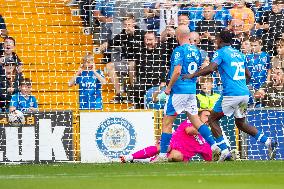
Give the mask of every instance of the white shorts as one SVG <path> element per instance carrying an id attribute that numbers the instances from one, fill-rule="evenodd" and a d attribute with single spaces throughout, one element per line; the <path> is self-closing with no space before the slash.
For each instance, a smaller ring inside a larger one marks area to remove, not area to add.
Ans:
<path id="1" fill-rule="evenodd" d="M 164 114 L 170 116 L 178 115 L 179 114 L 184 111 L 185 111 L 192 115 L 196 115 L 198 114 L 198 110 L 196 96 L 195 94 L 172 94 L 168 96 L 167 95 L 167 100 L 164 109 Z"/>
<path id="2" fill-rule="evenodd" d="M 249 95 L 244 95 L 246 96 L 221 96 L 217 102 L 216 103 L 213 109 L 216 112 L 222 112 L 227 116 L 231 116 L 233 113 L 235 118 L 242 118 L 246 117 L 247 107 L 248 107 Z"/>

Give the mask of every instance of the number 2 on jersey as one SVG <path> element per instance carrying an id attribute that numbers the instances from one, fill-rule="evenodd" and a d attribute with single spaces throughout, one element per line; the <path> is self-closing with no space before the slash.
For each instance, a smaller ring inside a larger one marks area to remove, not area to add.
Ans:
<path id="1" fill-rule="evenodd" d="M 236 71 L 234 75 L 233 80 L 238 80 L 245 79 L 245 73 L 244 62 L 231 62 L 231 66 L 235 66 L 236 67 Z"/>

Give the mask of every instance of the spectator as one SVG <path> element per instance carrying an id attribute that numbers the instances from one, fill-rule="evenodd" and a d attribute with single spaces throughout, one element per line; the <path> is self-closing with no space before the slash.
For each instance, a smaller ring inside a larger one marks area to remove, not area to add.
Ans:
<path id="1" fill-rule="evenodd" d="M 0 35 L 3 39 L 4 38 L 6 37 L 8 32 L 7 31 L 6 25 L 4 20 L 1 14 L 0 17 Z"/>
<path id="2" fill-rule="evenodd" d="M 115 4 L 116 0 L 95 0 L 95 5 L 94 14 L 95 20 L 96 18 L 99 22 L 100 24 L 100 38 L 99 36 L 100 43 L 107 42 L 105 41 L 111 40 L 112 34 L 113 21 L 114 9 Z"/>
<path id="3" fill-rule="evenodd" d="M 231 30 L 234 34 L 234 38 L 233 38 L 231 43 L 232 47 L 238 50 L 241 50 L 241 46 L 242 42 L 248 34 L 247 34 L 243 32 L 244 22 L 240 20 L 235 20 L 237 19 L 233 20 L 232 20 L 230 25 L 231 29 Z"/>
<path id="4" fill-rule="evenodd" d="M 134 100 L 134 106 L 136 109 L 143 108 L 144 102 L 144 96 L 147 90 L 153 86 L 157 86 L 166 81 L 166 71 L 167 73 L 166 58 L 164 44 L 158 44 L 158 40 L 154 32 L 146 32 L 144 39 L 144 45 L 145 45 L 141 51 L 141 54 L 137 62 L 137 69 L 136 73 L 137 77 L 137 80 L 134 86 L 134 94 L 133 92 Z"/>
<path id="5" fill-rule="evenodd" d="M 213 78 L 211 77 L 200 77 L 199 82 L 200 89 L 200 93 L 198 94 L 197 95 L 197 99 L 198 107 L 201 109 L 213 109 L 214 106 L 216 101 L 219 99 L 220 95 L 221 94 L 214 93 L 212 89 L 213 89 Z"/>
<path id="6" fill-rule="evenodd" d="M 11 99 L 9 110 L 11 112 L 16 111 L 14 110 L 19 110 L 23 112 L 29 112 L 38 111 L 38 105 L 37 101 L 35 97 L 31 95 L 32 85 L 31 80 L 27 78 L 24 79 L 20 81 L 20 92 L 14 94 Z"/>
<path id="7" fill-rule="evenodd" d="M 247 55 L 251 53 L 251 48 L 250 39 L 248 35 L 246 34 L 245 34 L 243 39 L 241 43 L 241 50 L 243 54 Z"/>
<path id="8" fill-rule="evenodd" d="M 260 38 L 252 37 L 251 36 L 250 43 L 252 51 L 252 54 L 247 55 L 247 66 L 251 74 L 251 78 L 250 83 L 252 87 L 254 90 L 258 90 L 265 82 L 270 80 L 271 70 L 270 60 L 270 56 L 265 52 L 261 51 L 262 47 L 262 43 Z"/>
<path id="9" fill-rule="evenodd" d="M 83 26 L 87 27 L 90 26 L 90 16 L 91 12 L 95 6 L 95 0 L 81 0 L 79 1 L 78 2 L 79 7 L 80 9 L 80 15 L 83 22 Z"/>
<path id="10" fill-rule="evenodd" d="M 166 87 L 166 83 L 164 82 L 160 82 L 162 83 L 158 86 L 155 86 L 151 88 L 146 92 L 145 98 L 146 103 L 145 106 L 147 109 L 157 109 L 155 110 L 163 109 L 166 102 L 166 96 L 167 96 L 164 91 L 165 91 Z"/>
<path id="11" fill-rule="evenodd" d="M 277 56 L 273 57 L 272 62 L 271 60 L 272 65 L 272 69 L 277 68 L 277 67 L 280 68 L 284 68 L 284 39 L 280 39 L 276 44 L 277 54 Z"/>
<path id="12" fill-rule="evenodd" d="M 189 26 L 190 30 L 191 31 L 195 31 L 197 26 L 197 24 L 198 22 L 203 20 L 203 7 L 198 3 L 196 3 L 196 4 L 188 9 L 189 16 L 190 22 Z"/>
<path id="13" fill-rule="evenodd" d="M 157 3 L 145 2 L 144 5 L 144 13 L 145 17 L 144 20 L 147 26 L 147 30 L 152 30 L 156 32 L 159 32 L 160 28 L 160 13 L 159 9 L 156 8 Z"/>
<path id="14" fill-rule="evenodd" d="M 254 94 L 255 98 L 257 98 L 261 99 L 263 107 L 272 107 L 283 108 L 284 106 L 284 99 L 283 101 L 284 95 L 284 85 L 283 87 L 284 81 L 284 68 L 275 68 L 272 73 L 272 82 L 268 83 L 266 83 Z"/>
<path id="15" fill-rule="evenodd" d="M 5 63 L 5 59 L 9 59 L 11 61 L 16 63 L 16 68 L 17 72 L 21 73 L 22 71 L 22 63 L 21 61 L 15 52 L 14 53 L 15 47 L 15 39 L 11 37 L 5 37 L 3 47 L 4 49 L 0 51 L 0 73 L 4 72 L 2 66 L 4 61 Z"/>
<path id="16" fill-rule="evenodd" d="M 216 12 L 214 16 L 214 20 L 219 21 L 220 21 L 223 27 L 223 28 L 227 28 L 232 19 L 232 17 L 229 10 L 226 8 L 222 6 L 222 3 L 218 3 L 218 1 L 216 1 L 215 6 L 215 12 Z"/>
<path id="17" fill-rule="evenodd" d="M 284 32 L 284 23 L 283 4 L 283 0 L 275 0 L 273 1 L 272 10 L 270 11 L 266 11 L 263 15 L 263 16 L 256 25 L 256 29 L 262 29 L 263 33 L 262 37 L 264 49 L 262 49 L 272 55 L 276 55 L 276 49 L 274 48 L 276 43 L 276 40 L 282 37 L 282 33 Z"/>
<path id="18" fill-rule="evenodd" d="M 103 106 L 102 95 L 102 84 L 103 84 L 107 83 L 101 70 L 97 70 L 95 66 L 94 59 L 93 55 L 89 54 L 87 54 L 87 55 L 83 57 L 83 62 L 82 64 L 76 73 L 75 76 L 70 79 L 69 83 L 69 87 L 72 87 L 74 85 L 79 84 L 79 103 L 80 105 L 79 109 L 84 110 L 93 109 L 98 110 L 102 110 Z"/>
<path id="19" fill-rule="evenodd" d="M 243 21 L 244 25 L 243 26 L 242 31 L 246 33 L 250 33 L 251 30 L 254 26 L 254 22 L 255 20 L 253 11 L 245 6 L 245 0 L 241 0 L 236 2 L 236 6 L 230 10 L 231 15 L 233 20 L 235 19 Z"/>
<path id="20" fill-rule="evenodd" d="M 159 8 L 160 14 L 160 31 L 159 33 L 163 32 L 168 26 L 177 27 L 178 25 L 178 12 L 179 8 L 176 3 L 172 0 L 161 0 L 157 5 L 158 10 Z"/>
<path id="21" fill-rule="evenodd" d="M 257 23 L 259 23 L 263 17 L 264 12 L 267 11 L 267 6 L 266 8 L 264 2 L 260 0 L 256 0 L 252 5 L 251 8 L 253 11 L 255 15 L 255 25 L 256 27 L 253 31 L 252 29 L 251 35 L 254 36 L 261 37 L 263 33 L 263 30 L 261 28 L 257 28 Z"/>
<path id="22" fill-rule="evenodd" d="M 16 62 L 11 59 L 5 59 L 5 62 L 4 60 L 3 65 L 4 71 L 2 75 L 0 75 L 0 111 L 7 112 L 9 109 L 10 102 L 12 95 L 19 92 L 19 85 L 21 80 L 23 79 L 22 74 L 23 73 L 18 73 L 16 70 L 17 65 Z"/>
<path id="23" fill-rule="evenodd" d="M 215 50 L 215 35 L 219 33 L 220 33 L 222 26 L 221 22 L 213 20 L 214 15 L 215 13 L 213 5 L 206 5 L 205 4 L 203 13 L 204 19 L 204 20 L 197 22 L 196 32 L 197 32 L 200 34 L 201 40 L 200 48 L 208 52 L 209 58 L 212 58 L 212 56 Z"/>
<path id="24" fill-rule="evenodd" d="M 116 96 L 112 101 L 114 103 L 120 103 L 124 101 L 124 100 L 129 101 L 128 96 L 125 100 L 122 95 L 123 89 L 119 81 L 118 74 L 121 76 L 126 73 L 130 74 L 129 75 L 129 81 L 132 88 L 135 81 L 136 72 L 135 74 L 136 69 L 136 65 L 135 60 L 137 60 L 137 56 L 141 53 L 141 49 L 143 45 L 144 37 L 144 31 L 139 28 L 135 25 L 135 20 L 133 15 L 129 15 L 123 19 L 123 26 L 124 28 L 121 33 L 115 36 L 114 39 L 104 43 L 100 46 L 100 50 L 103 51 L 108 47 L 121 47 L 122 51 L 121 58 L 122 60 L 119 62 L 109 62 L 106 66 L 108 73 L 112 83 L 114 84 Z"/>

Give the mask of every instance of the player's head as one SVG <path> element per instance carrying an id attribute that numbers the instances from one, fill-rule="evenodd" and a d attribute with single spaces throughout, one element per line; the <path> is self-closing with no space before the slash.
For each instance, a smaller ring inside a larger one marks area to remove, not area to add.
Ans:
<path id="1" fill-rule="evenodd" d="M 86 70 L 92 70 L 94 65 L 94 57 L 91 53 L 87 53 L 83 58 L 82 61 L 83 59 L 83 69 Z"/>
<path id="2" fill-rule="evenodd" d="M 241 44 L 241 50 L 244 54 L 248 54 L 251 53 L 251 48 L 249 36 L 246 34 L 245 34 Z"/>
<path id="3" fill-rule="evenodd" d="M 30 79 L 29 78 L 25 78 L 21 80 L 20 83 L 20 90 L 23 96 L 24 95 L 30 95 L 31 93 L 32 87 L 32 83 Z"/>
<path id="4" fill-rule="evenodd" d="M 189 37 L 190 43 L 197 46 L 200 42 L 200 35 L 196 32 L 190 32 Z"/>
<path id="5" fill-rule="evenodd" d="M 278 55 L 284 55 L 284 39 L 280 39 L 279 41 L 278 39 L 276 46 Z"/>
<path id="6" fill-rule="evenodd" d="M 189 37 L 190 31 L 188 26 L 186 25 L 181 25 L 177 27 L 176 32 L 176 38 L 177 40 L 180 44 L 184 42 L 189 42 Z"/>
<path id="7" fill-rule="evenodd" d="M 200 118 L 201 122 L 207 124 L 209 119 L 209 117 L 211 113 L 209 110 L 200 110 L 198 113 L 198 114 Z"/>
<path id="8" fill-rule="evenodd" d="M 4 38 L 4 42 L 3 46 L 5 54 L 7 55 L 11 55 L 15 48 L 15 39 L 12 37 L 8 36 Z"/>
<path id="9" fill-rule="evenodd" d="M 256 37 L 251 37 L 250 39 L 251 51 L 254 53 L 260 53 L 262 48 L 262 40 L 260 38 Z"/>
<path id="10" fill-rule="evenodd" d="M 123 27 L 125 30 L 126 34 L 134 34 L 135 30 L 135 18 L 133 14 L 129 14 L 124 18 L 123 19 Z"/>
<path id="11" fill-rule="evenodd" d="M 204 5 L 204 9 L 203 13 L 205 20 L 213 20 L 213 18 L 215 13 L 214 6 L 212 5 L 207 4 L 209 5 Z"/>
<path id="12" fill-rule="evenodd" d="M 146 48 L 150 50 L 153 49 L 155 49 L 157 45 L 158 41 L 157 36 L 156 38 L 155 32 L 151 31 L 147 31 L 145 34 L 144 39 L 144 43 Z"/>
<path id="13" fill-rule="evenodd" d="M 178 17 L 178 25 L 187 25 L 188 26 L 190 21 L 189 18 L 188 14 L 180 14 Z"/>
<path id="14" fill-rule="evenodd" d="M 200 88 L 203 92 L 207 94 L 211 94 L 213 86 L 213 78 L 208 76 L 203 76 L 199 78 L 199 82 Z"/>
<path id="15" fill-rule="evenodd" d="M 283 86 L 284 82 L 284 68 L 275 68 L 272 70 L 272 75 L 271 73 L 272 77 L 273 83 L 275 86 Z"/>
<path id="16" fill-rule="evenodd" d="M 234 36 L 235 35 L 231 32 L 227 30 L 224 30 L 220 32 L 216 37 L 216 44 L 218 48 L 220 48 L 224 45 L 230 45 L 232 41 L 232 39 Z"/>

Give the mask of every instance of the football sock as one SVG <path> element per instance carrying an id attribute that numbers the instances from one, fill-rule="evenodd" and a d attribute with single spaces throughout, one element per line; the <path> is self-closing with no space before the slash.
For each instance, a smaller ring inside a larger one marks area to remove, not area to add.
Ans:
<path id="1" fill-rule="evenodd" d="M 160 153 L 163 154 L 163 155 L 167 153 L 170 142 L 172 135 L 171 133 L 165 133 L 163 132 L 161 136 L 160 145 L 160 149 L 161 147 Z"/>
<path id="2" fill-rule="evenodd" d="M 218 146 L 221 150 L 222 151 L 226 149 L 228 149 L 228 148 L 224 139 L 223 136 L 220 136 L 216 138 L 216 141 Z"/>
<path id="3" fill-rule="evenodd" d="M 259 131 L 258 132 L 255 136 L 252 136 L 258 141 L 262 143 L 266 144 L 267 140 L 268 142 L 268 137 Z"/>
<path id="4" fill-rule="evenodd" d="M 149 146 L 132 154 L 132 157 L 135 159 L 144 159 L 152 157 L 158 153 L 158 150 L 156 146 Z"/>
<path id="5" fill-rule="evenodd" d="M 204 125 L 201 125 L 199 129 L 198 130 L 198 131 L 201 135 L 210 145 L 211 147 L 214 143 L 215 145 L 215 141 L 209 128 L 207 125 L 203 124 Z"/>

